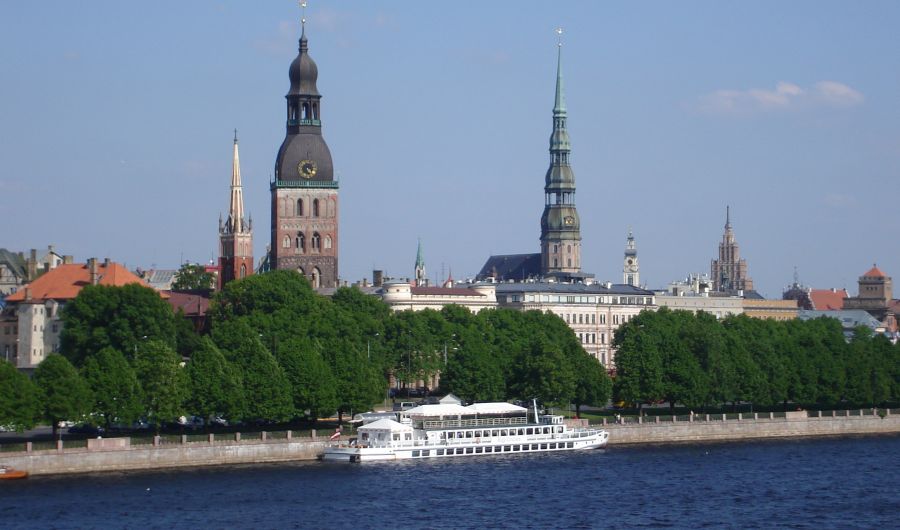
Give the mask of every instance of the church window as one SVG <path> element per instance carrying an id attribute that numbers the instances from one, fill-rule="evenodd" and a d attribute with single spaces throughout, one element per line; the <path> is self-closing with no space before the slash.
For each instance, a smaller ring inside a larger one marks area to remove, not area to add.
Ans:
<path id="1" fill-rule="evenodd" d="M 319 201 L 318 199 L 314 199 L 312 205 L 312 213 L 313 217 L 319 217 Z"/>
<path id="2" fill-rule="evenodd" d="M 319 119 L 319 116 L 318 105 L 314 103 L 312 109 L 313 107 L 313 114 L 312 119 L 317 120 Z"/>
<path id="3" fill-rule="evenodd" d="M 553 263 L 554 268 L 558 267 L 558 259 L 556 258 L 554 258 Z"/>
<path id="4" fill-rule="evenodd" d="M 282 244 L 283 248 L 290 248 L 290 238 L 286 235 L 285 234 Z"/>
<path id="5" fill-rule="evenodd" d="M 297 216 L 302 217 L 304 214 L 304 208 L 303 199 L 298 199 L 297 202 Z"/>
<path id="6" fill-rule="evenodd" d="M 311 250 L 314 252 L 318 252 L 321 248 L 321 239 L 319 233 L 315 232 L 312 237 L 311 242 Z"/>
<path id="7" fill-rule="evenodd" d="M 242 264 L 240 268 L 240 273 L 239 278 L 241 278 L 242 279 L 246 277 L 246 271 L 247 273 L 246 264 Z"/>
<path id="8" fill-rule="evenodd" d="M 579 324 L 583 324 L 583 316 L 582 314 L 578 314 L 578 322 Z"/>
<path id="9" fill-rule="evenodd" d="M 571 254 L 572 252 L 572 247 L 571 245 L 567 245 L 567 253 Z"/>
<path id="10" fill-rule="evenodd" d="M 331 249 L 332 247 L 332 240 L 330 236 L 331 235 L 326 235 L 324 239 L 324 248 L 327 249 Z"/>
<path id="11" fill-rule="evenodd" d="M 559 245 L 555 244 L 553 246 L 553 253 L 558 253 L 558 246 Z"/>
<path id="12" fill-rule="evenodd" d="M 305 238 L 304 234 L 302 232 L 298 233 L 298 234 L 296 238 L 296 246 L 300 253 L 304 253 L 305 251 Z"/>
<path id="13" fill-rule="evenodd" d="M 567 266 L 571 268 L 572 266 L 572 262 L 571 258 L 568 258 L 567 261 Z"/>
<path id="14" fill-rule="evenodd" d="M 312 272 L 312 287 L 317 288 L 321 287 L 321 273 L 319 269 L 315 267 Z"/>

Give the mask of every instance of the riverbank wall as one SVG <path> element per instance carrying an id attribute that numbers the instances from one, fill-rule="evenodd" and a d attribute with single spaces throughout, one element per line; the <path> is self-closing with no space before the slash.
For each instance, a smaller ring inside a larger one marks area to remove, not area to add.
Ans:
<path id="1" fill-rule="evenodd" d="M 684 416 L 656 416 L 637 419 L 631 418 L 621 423 L 607 423 L 602 427 L 610 432 L 609 444 L 614 445 L 728 441 L 797 437 L 861 435 L 900 433 L 900 411 L 865 409 L 861 410 L 829 411 L 821 412 L 794 411 L 783 413 L 699 414 Z"/>
<path id="2" fill-rule="evenodd" d="M 54 447 L 26 443 L 14 448 L 4 447 L 0 455 L 0 464 L 27 471 L 32 475 L 64 474 L 206 466 L 315 460 L 329 442 L 326 437 L 293 437 L 291 431 L 275 432 L 220 435 L 190 435 L 154 437 L 149 444 L 146 439 L 116 438 L 89 439 L 78 446 L 70 442 L 57 442 Z M 613 447 L 621 445 L 731 441 L 799 437 L 891 434 L 900 433 L 900 410 L 883 410 L 865 409 L 852 411 L 805 412 L 663 416 L 624 419 L 619 422 L 606 422 L 601 426 L 610 432 L 609 445 Z"/>

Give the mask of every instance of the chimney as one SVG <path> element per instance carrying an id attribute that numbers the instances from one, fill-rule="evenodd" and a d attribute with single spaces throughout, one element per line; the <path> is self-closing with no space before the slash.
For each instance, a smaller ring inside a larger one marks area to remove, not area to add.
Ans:
<path id="1" fill-rule="evenodd" d="M 107 268 L 110 266 L 110 260 L 108 257 L 104 259 L 104 264 L 103 266 Z"/>
<path id="2" fill-rule="evenodd" d="M 25 302 L 29 302 L 32 300 L 32 296 L 31 289 L 28 285 L 24 289 L 24 300 Z"/>
<path id="3" fill-rule="evenodd" d="M 27 269 L 26 273 L 29 281 L 34 280 L 37 275 L 37 254 L 36 249 L 30 249 L 30 256 L 26 263 Z"/>
<path id="4" fill-rule="evenodd" d="M 99 277 L 97 263 L 97 258 L 90 258 L 88 261 L 88 266 L 90 277 L 90 285 L 97 285 L 99 282 Z"/>
<path id="5" fill-rule="evenodd" d="M 64 255 L 63 258 L 63 263 L 66 264 L 73 264 L 74 262 L 74 257 L 71 255 Z"/>
<path id="6" fill-rule="evenodd" d="M 373 270 L 372 274 L 373 278 L 372 282 L 374 287 L 381 287 L 383 284 L 384 278 L 383 274 L 383 270 Z"/>

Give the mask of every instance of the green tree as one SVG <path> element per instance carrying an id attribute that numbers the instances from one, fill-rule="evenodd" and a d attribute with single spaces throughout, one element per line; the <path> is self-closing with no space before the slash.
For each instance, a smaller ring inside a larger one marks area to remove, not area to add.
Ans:
<path id="1" fill-rule="evenodd" d="M 517 367 L 515 384 L 513 388 L 515 395 L 521 399 L 537 398 L 544 403 L 553 406 L 567 407 L 573 400 L 576 390 L 576 378 L 570 359 L 566 357 L 559 348 L 547 343 L 535 343 L 529 355 L 525 355 Z"/>
<path id="2" fill-rule="evenodd" d="M 600 406 L 605 406 L 611 396 L 612 390 L 612 382 L 601 363 L 594 357 L 586 353 L 574 355 L 573 364 L 575 372 L 575 392 L 572 400 L 576 408 L 576 416 L 580 416 L 581 407 L 585 405 Z"/>
<path id="3" fill-rule="evenodd" d="M 664 399 L 666 392 L 664 381 L 663 352 L 660 351 L 658 341 L 643 329 L 644 321 L 652 321 L 652 314 L 644 312 L 640 314 L 616 330 L 614 343 L 617 349 L 615 358 L 616 374 L 614 385 L 615 400 L 638 404 L 640 409 L 642 403 Z"/>
<path id="4" fill-rule="evenodd" d="M 93 397 L 92 411 L 103 419 L 104 425 L 108 428 L 114 423 L 130 424 L 140 418 L 143 412 L 143 393 L 134 370 L 122 353 L 108 346 L 87 358 L 82 369 L 82 376 L 92 391 Z"/>
<path id="5" fill-rule="evenodd" d="M 106 347 L 112 347 L 131 357 L 143 340 L 161 341 L 170 347 L 175 347 L 175 316 L 169 304 L 153 289 L 137 284 L 129 284 L 121 287 L 115 286 L 93 285 L 86 286 L 62 311 L 63 329 L 60 337 L 62 353 L 76 366 L 80 367 L 87 356 Z"/>
<path id="6" fill-rule="evenodd" d="M 92 401 L 92 394 L 87 384 L 68 360 L 60 355 L 50 355 L 39 364 L 34 373 L 33 380 L 41 394 L 41 418 L 52 426 L 53 432 L 53 437 L 58 439 L 59 433 L 59 423 L 64 420 L 79 421 L 90 412 Z"/>
<path id="7" fill-rule="evenodd" d="M 495 355 L 492 355 L 487 344 L 482 340 L 480 335 L 469 329 L 459 329 L 459 348 L 449 356 L 445 371 L 441 377 L 441 386 L 448 391 L 454 393 L 468 402 L 489 401 L 496 401 L 504 399 L 506 395 L 506 384 L 503 371 Z"/>
<path id="8" fill-rule="evenodd" d="M 41 399 L 40 392 L 34 383 L 25 375 L 17 370 L 12 364 L 5 362 L 0 362 L 0 425 L 13 428 L 19 432 L 33 428 L 41 413 Z"/>
<path id="9" fill-rule="evenodd" d="M 311 341 L 307 339 L 293 339 L 283 343 L 279 343 L 277 351 L 277 360 L 283 369 L 291 385 L 293 404 L 297 413 L 301 414 L 307 411 L 310 417 L 314 420 L 326 414 L 330 415 L 338 409 L 337 385 L 329 365 Z"/>
<path id="10" fill-rule="evenodd" d="M 141 344 L 135 354 L 133 363 L 137 377 L 142 386 L 145 411 L 149 420 L 156 424 L 158 432 L 162 422 L 172 421 L 183 415 L 185 402 L 188 397 L 188 379 L 180 359 L 171 346 L 164 342 L 153 340 Z"/>
<path id="11" fill-rule="evenodd" d="M 290 383 L 284 371 L 272 355 L 257 338 L 251 336 L 244 344 L 239 354 L 246 401 L 244 418 L 253 421 L 272 421 L 279 422 L 286 421 L 294 417 L 295 413 L 292 399 Z"/>
<path id="12" fill-rule="evenodd" d="M 176 273 L 175 280 L 172 285 L 172 290 L 177 291 L 189 291 L 210 292 L 214 287 L 215 278 L 213 274 L 206 271 L 204 266 L 197 264 L 184 263 Z"/>
<path id="13" fill-rule="evenodd" d="M 238 419 L 243 417 L 245 402 L 244 390 L 240 370 L 227 360 L 221 352 L 209 338 L 204 337 L 199 341 L 199 345 L 186 366 L 190 389 L 190 395 L 187 405 L 190 412 L 208 420 L 219 415 L 232 419 Z"/>

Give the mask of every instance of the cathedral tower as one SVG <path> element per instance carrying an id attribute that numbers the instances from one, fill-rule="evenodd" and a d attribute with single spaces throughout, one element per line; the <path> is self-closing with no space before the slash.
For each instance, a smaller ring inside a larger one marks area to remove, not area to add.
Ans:
<path id="1" fill-rule="evenodd" d="M 575 205 L 575 178 L 569 160 L 571 149 L 567 128 L 567 113 L 564 94 L 561 61 L 561 43 L 559 43 L 555 99 L 553 111 L 553 129 L 550 139 L 550 165 L 545 178 L 545 206 L 541 220 L 541 273 L 546 276 L 568 277 L 581 276 L 581 245 L 580 222 Z"/>
<path id="2" fill-rule="evenodd" d="M 631 285 L 636 287 L 640 287 L 639 266 L 637 252 L 632 231 L 629 229 L 624 255 L 623 266 L 623 283 L 627 285 Z"/>
<path id="3" fill-rule="evenodd" d="M 291 64 L 289 70 L 290 88 L 286 98 L 286 135 L 277 155 L 274 178 L 270 186 L 272 199 L 271 210 L 272 214 L 270 267 L 274 269 L 294 269 L 307 277 L 314 288 L 338 286 L 338 182 L 334 180 L 332 159 L 330 151 L 322 136 L 321 107 L 321 95 L 317 89 L 317 66 L 308 53 L 308 42 L 305 33 L 305 18 L 302 18 L 298 55 Z"/>
<path id="4" fill-rule="evenodd" d="M 415 286 L 422 287 L 428 286 L 428 282 L 426 274 L 425 264 L 422 250 L 421 239 L 418 239 L 417 253 L 415 265 Z"/>
<path id="5" fill-rule="evenodd" d="M 747 263 L 745 259 L 740 258 L 739 246 L 736 242 L 730 220 L 730 207 L 726 207 L 726 223 L 722 240 L 719 244 L 719 252 L 718 259 L 712 260 L 711 267 L 711 277 L 713 284 L 713 291 L 725 292 L 748 291 L 753 290 L 753 282 L 749 276 Z"/>
<path id="6" fill-rule="evenodd" d="M 243 278 L 253 273 L 252 219 L 246 220 L 244 216 L 244 212 L 237 131 L 235 130 L 233 149 L 233 168 L 231 182 L 231 194 L 228 218 L 223 222 L 220 215 L 219 226 L 219 238 L 220 242 L 219 257 L 219 273 L 218 286 L 219 290 L 230 281 Z"/>

